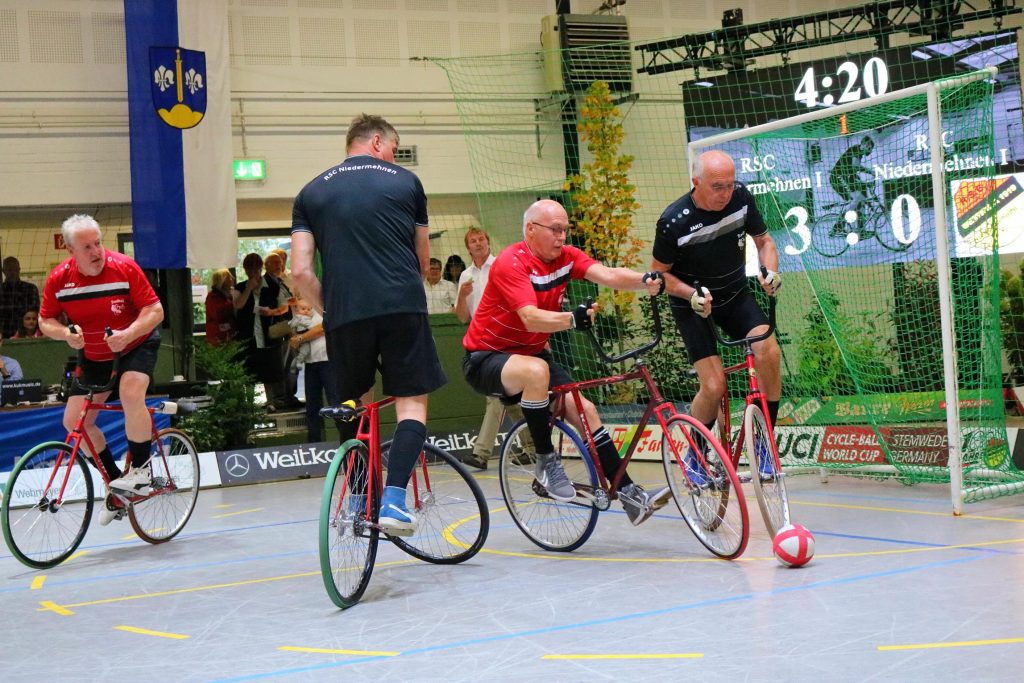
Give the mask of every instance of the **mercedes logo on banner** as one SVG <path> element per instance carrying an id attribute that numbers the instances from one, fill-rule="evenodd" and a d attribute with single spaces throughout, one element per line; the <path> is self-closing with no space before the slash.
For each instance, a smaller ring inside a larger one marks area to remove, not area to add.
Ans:
<path id="1" fill-rule="evenodd" d="M 233 453 L 226 458 L 224 462 L 224 469 L 229 475 L 235 478 L 241 478 L 246 476 L 250 470 L 250 466 L 247 458 L 243 455 L 237 453 Z"/>

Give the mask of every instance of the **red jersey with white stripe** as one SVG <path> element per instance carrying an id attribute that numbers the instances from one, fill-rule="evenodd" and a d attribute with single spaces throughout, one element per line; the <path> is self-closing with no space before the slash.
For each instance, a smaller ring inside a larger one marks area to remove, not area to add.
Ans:
<path id="1" fill-rule="evenodd" d="M 499 351 L 512 354 L 533 355 L 544 349 L 550 334 L 527 331 L 517 311 L 524 306 L 532 305 L 542 310 L 560 311 L 568 282 L 572 279 L 583 279 L 588 269 L 598 262 L 574 246 L 564 245 L 558 258 L 549 264 L 534 256 L 524 241 L 505 248 L 491 266 L 487 285 L 462 343 L 468 351 Z"/>
<path id="2" fill-rule="evenodd" d="M 106 250 L 104 267 L 98 275 L 92 277 L 81 274 L 71 256 L 55 268 L 48 277 L 44 287 L 40 312 L 42 318 L 59 318 L 61 312 L 66 313 L 69 321 L 78 326 L 84 335 L 86 358 L 93 361 L 110 361 L 114 355 L 105 342 L 105 326 L 116 330 L 125 329 L 136 320 L 141 309 L 159 302 L 158 297 L 139 266 L 130 258 L 117 252 Z M 121 353 L 124 354 L 141 345 L 150 335 L 144 335 L 132 341 Z"/>

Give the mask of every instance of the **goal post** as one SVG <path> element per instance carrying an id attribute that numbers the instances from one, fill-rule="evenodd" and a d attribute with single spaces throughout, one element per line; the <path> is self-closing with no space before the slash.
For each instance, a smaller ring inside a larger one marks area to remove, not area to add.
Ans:
<path id="1" fill-rule="evenodd" d="M 817 347 L 803 346 L 799 363 L 805 386 L 818 386 L 820 402 L 834 399 L 830 392 L 847 393 L 873 434 L 860 436 L 884 454 L 884 460 L 836 461 L 820 458 L 818 465 L 863 473 L 894 473 L 911 482 L 949 480 L 954 514 L 960 514 L 963 502 L 1024 490 L 1024 478 L 1009 462 L 1002 402 L 998 293 L 999 285 L 996 163 L 993 144 L 992 85 L 997 69 L 989 68 L 763 124 L 689 141 L 688 154 L 691 164 L 704 150 L 721 149 L 742 162 L 743 174 L 775 239 L 788 283 L 800 271 L 820 313 L 809 310 L 786 332 L 822 336 Z M 880 408 L 879 395 L 895 396 L 908 405 L 941 391 L 945 410 L 943 443 L 935 441 L 934 424 L 915 419 L 913 409 L 894 417 Z M 909 461 L 907 443 L 944 451 L 943 463 Z M 834 437 L 857 440 L 855 431 Z"/>

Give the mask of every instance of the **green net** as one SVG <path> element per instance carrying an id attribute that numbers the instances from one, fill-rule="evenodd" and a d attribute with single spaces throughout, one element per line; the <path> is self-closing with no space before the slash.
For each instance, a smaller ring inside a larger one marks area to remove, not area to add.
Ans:
<path id="1" fill-rule="evenodd" d="M 942 90 L 943 187 L 950 258 L 952 350 L 958 392 L 965 500 L 1018 491 L 1024 482 L 1009 453 L 1003 410 L 999 326 L 999 231 L 1003 192 L 1021 189 L 1013 172 L 1024 165 L 1019 117 L 1020 95 L 1014 31 L 945 43 L 850 55 L 837 46 L 832 57 L 811 62 L 758 64 L 756 69 L 709 77 L 696 72 L 644 75 L 633 44 L 441 60 L 454 92 L 478 192 L 479 212 L 485 229 L 502 245 L 521 240 L 523 211 L 537 198 L 554 198 L 566 204 L 574 225 L 570 240 L 607 264 L 647 269 L 655 223 L 666 206 L 690 189 L 687 144 L 729 130 L 785 119 L 833 104 L 861 100 L 866 104 L 854 111 L 720 145 L 737 160 L 737 178 L 752 188 L 778 247 L 786 282 L 778 305 L 778 329 L 783 352 L 783 398 L 776 438 L 784 464 L 874 474 L 895 473 L 908 482 L 949 481 L 945 385 L 927 107 L 922 95 L 870 106 L 868 98 L 998 62 L 1000 78 Z M 637 344 L 652 335 L 648 302 L 574 283 L 567 304 L 594 294 L 602 303 L 598 332 L 611 352 Z M 665 341 L 646 358 L 665 397 L 685 405 L 697 390 L 684 349 L 663 300 Z M 647 397 L 642 386 L 616 386 L 591 395 L 613 435 L 625 436 Z M 553 335 L 555 356 L 579 379 L 611 374 L 579 334 Z M 829 178 L 845 151 L 867 139 L 872 150 L 859 158 L 867 172 L 851 172 L 850 156 L 840 166 L 839 192 Z M 729 388 L 736 426 L 746 391 L 746 376 L 731 376 Z M 985 50 L 1010 49 L 1013 59 L 991 60 Z M 748 275 L 756 273 L 756 251 L 748 244 Z M 725 364 L 740 362 L 739 352 L 722 351 Z M 973 46 L 969 61 L 956 52 L 964 45 Z"/>

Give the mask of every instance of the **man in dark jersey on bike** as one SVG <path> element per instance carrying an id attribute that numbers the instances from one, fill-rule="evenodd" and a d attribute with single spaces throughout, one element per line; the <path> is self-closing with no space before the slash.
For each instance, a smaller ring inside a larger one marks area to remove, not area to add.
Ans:
<path id="1" fill-rule="evenodd" d="M 414 532 L 418 521 L 406 507 L 406 486 L 426 438 L 428 394 L 446 382 L 433 341 L 422 280 L 429 267 L 429 233 L 426 196 L 417 175 L 393 163 L 400 136 L 382 117 L 363 114 L 353 120 L 347 132 L 345 161 L 321 173 L 302 189 L 294 201 L 292 233 L 293 279 L 304 297 L 316 311 L 323 311 L 329 362 L 342 399 L 369 398 L 379 364 L 385 393 L 396 398 L 397 426 L 393 437 L 379 520 L 380 527 L 403 536 Z M 357 423 L 345 423 L 339 427 L 342 442 L 355 437 Z M 314 254 L 319 251 L 323 265 L 323 284 L 314 272 Z M 355 496 L 353 506 L 366 505 Z"/>
<path id="2" fill-rule="evenodd" d="M 863 159 L 873 151 L 874 141 L 870 136 L 864 136 L 859 143 L 851 145 L 838 159 L 829 173 L 829 183 L 836 192 L 846 203 L 845 209 L 840 213 L 841 217 L 848 211 L 858 211 L 861 204 L 874 190 L 873 182 L 862 180 L 861 174 L 872 175 L 872 171 L 863 165 Z M 845 220 L 841 218 L 837 224 L 842 231 L 846 232 Z"/>
<path id="3" fill-rule="evenodd" d="M 114 353 L 120 353 L 118 395 L 123 408 L 131 469 L 122 476 L 102 432 L 95 424 L 97 413 L 92 411 L 87 418 L 85 428 L 94 446 L 100 450 L 92 455 L 104 468 L 110 478 L 109 488 L 122 493 L 150 493 L 151 476 L 149 464 L 152 442 L 152 420 L 145 402 L 160 343 L 159 325 L 163 319 L 162 305 L 141 268 L 129 257 L 103 248 L 100 226 L 90 215 L 73 215 L 62 223 L 62 236 L 70 256 L 50 273 L 44 286 L 38 326 L 47 337 L 65 341 L 73 348 L 85 351 L 80 369 L 82 384 L 105 385 L 110 378 Z M 84 406 L 86 391 L 77 388 L 68 400 L 63 418 L 65 428 L 71 431 Z M 104 525 L 124 515 L 125 510 L 109 494 L 99 513 L 99 522 Z M 103 403 L 111 392 L 94 394 L 94 402 Z M 73 329 L 60 321 L 62 312 L 72 322 Z M 108 336 L 104 333 L 107 326 L 114 332 Z"/>
<path id="4" fill-rule="evenodd" d="M 552 445 L 548 388 L 573 382 L 567 371 L 555 362 L 548 347 L 548 337 L 556 331 L 591 328 L 594 309 L 581 304 L 572 312 L 561 311 L 568 280 L 583 279 L 616 289 L 636 290 L 646 288 L 651 295 L 659 294 L 665 284 L 660 275 L 606 267 L 575 247 L 565 244 L 570 223 L 565 209 L 553 200 L 540 200 L 531 205 L 524 214 L 524 240 L 505 248 L 491 265 L 487 285 L 462 343 L 467 352 L 462 364 L 466 381 L 480 394 L 518 399 L 537 454 L 535 477 L 553 499 L 567 503 L 577 495 Z M 656 492 L 647 492 L 624 472 L 617 494 L 632 525 L 640 524 L 669 499 L 668 486 Z M 592 402 L 583 399 L 584 409 L 604 473 L 611 481 L 621 466 L 619 455 Z M 574 402 L 566 401 L 566 419 L 579 430 L 580 423 Z"/>
<path id="5" fill-rule="evenodd" d="M 767 294 L 774 296 L 781 285 L 776 247 L 746 186 L 735 181 L 735 162 L 724 152 L 713 150 L 702 153 L 693 164 L 691 178 L 694 188 L 668 206 L 658 220 L 653 248 L 652 269 L 665 273 L 671 308 L 690 359 L 698 375 L 700 387 L 691 407 L 691 414 L 712 430 L 727 386 L 724 369 L 713 332 L 702 318 L 710 317 L 734 339 L 761 334 L 768 330 L 768 321 L 749 288 L 746 273 L 746 238 L 751 236 L 761 265 L 768 275 L 758 275 L 758 281 Z M 776 422 L 781 391 L 780 350 L 774 335 L 753 345 L 758 376 L 767 400 L 770 425 Z M 699 485 L 707 480 L 691 455 L 687 459 L 691 481 Z"/>

